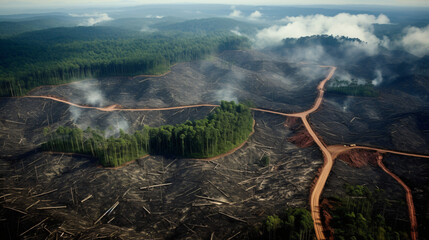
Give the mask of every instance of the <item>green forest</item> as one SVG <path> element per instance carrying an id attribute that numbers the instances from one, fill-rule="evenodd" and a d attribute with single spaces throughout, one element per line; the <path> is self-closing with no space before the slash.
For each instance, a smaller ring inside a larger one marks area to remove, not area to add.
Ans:
<path id="1" fill-rule="evenodd" d="M 147 126 L 133 134 L 127 134 L 121 130 L 119 136 L 106 138 L 105 139 L 103 131 L 88 128 L 84 130 L 78 128 L 60 127 L 52 132 L 46 127 L 45 134 L 48 140 L 42 146 L 43 150 L 59 152 L 68 152 L 85 154 L 90 155 L 98 159 L 102 166 L 113 167 L 149 154 L 171 155 L 195 158 L 205 158 L 215 156 L 229 151 L 245 141 L 249 136 L 253 129 L 253 118 L 250 109 L 244 105 L 231 102 L 222 101 L 220 107 L 216 108 L 207 118 L 193 121 L 187 121 L 183 124 L 171 125 L 166 125 L 155 128 Z"/>
<path id="2" fill-rule="evenodd" d="M 303 208 L 290 208 L 282 212 L 279 216 L 275 215 L 271 215 L 267 217 L 263 224 L 262 231 L 262 236 L 257 239 L 266 239 L 275 240 L 279 239 L 286 240 L 313 240 L 315 237 L 313 223 L 312 219 L 311 214 L 307 209 Z"/>
<path id="3" fill-rule="evenodd" d="M 388 239 L 395 240 L 410 239 L 409 236 L 410 227 L 409 223 L 399 220 L 397 215 L 388 211 L 392 206 L 393 202 L 387 198 L 383 190 L 378 189 L 373 191 L 362 185 L 346 185 L 346 196 L 330 198 L 329 200 L 333 207 L 332 209 L 327 209 L 332 217 L 330 225 L 334 230 L 333 237 L 340 240 L 381 240 Z M 402 201 L 395 204 L 399 204 L 406 205 Z M 407 209 L 405 205 L 402 209 Z"/>
<path id="4" fill-rule="evenodd" d="M 377 90 L 376 91 L 375 86 L 369 83 L 363 84 L 358 84 L 358 82 L 357 81 L 353 79 L 352 82 L 345 81 L 343 80 L 333 79 L 333 80 L 329 85 L 327 89 L 327 92 L 332 93 L 352 96 L 371 97 L 377 97 L 379 94 Z"/>
<path id="5" fill-rule="evenodd" d="M 32 88 L 43 85 L 61 84 L 74 80 L 89 77 L 118 76 L 132 76 L 140 74 L 157 74 L 165 72 L 174 63 L 199 59 L 211 54 L 226 50 L 240 49 L 249 46 L 247 38 L 226 34 L 200 34 L 163 32 L 165 33 L 135 33 L 124 30 L 105 27 L 76 27 L 74 28 L 57 28 L 26 33 L 10 38 L 0 39 L 0 96 L 18 96 L 26 94 Z"/>

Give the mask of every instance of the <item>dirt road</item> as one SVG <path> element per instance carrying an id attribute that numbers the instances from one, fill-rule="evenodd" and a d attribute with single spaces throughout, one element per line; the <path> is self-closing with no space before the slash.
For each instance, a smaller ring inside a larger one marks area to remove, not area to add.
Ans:
<path id="1" fill-rule="evenodd" d="M 417 240 L 417 222 L 414 204 L 413 205 L 413 200 L 410 188 L 397 176 L 385 167 L 385 166 L 382 161 L 382 156 L 379 156 L 378 160 L 377 158 L 377 163 L 379 167 L 393 178 L 405 189 L 406 193 L 406 200 L 408 208 L 409 215 L 411 228 L 411 239 L 413 240 Z"/>
<path id="2" fill-rule="evenodd" d="M 64 103 L 73 106 L 80 108 L 87 109 L 93 109 L 101 111 L 109 112 L 116 111 L 131 111 L 135 112 L 140 111 L 163 111 L 168 110 L 183 109 L 187 108 L 206 107 L 217 107 L 220 105 L 208 104 L 203 104 L 189 105 L 172 107 L 156 108 L 141 108 L 133 109 L 121 108 L 117 107 L 120 105 L 113 105 L 106 107 L 95 107 L 82 105 L 70 102 L 56 97 L 48 96 L 24 96 L 21 98 L 30 98 L 49 99 L 55 101 Z"/>

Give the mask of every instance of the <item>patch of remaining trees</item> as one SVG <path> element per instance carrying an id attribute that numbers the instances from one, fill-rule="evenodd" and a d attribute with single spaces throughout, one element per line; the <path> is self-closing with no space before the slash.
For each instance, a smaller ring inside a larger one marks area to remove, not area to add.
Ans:
<path id="1" fill-rule="evenodd" d="M 55 131 L 50 133 L 49 129 L 44 130 L 48 141 L 41 146 L 44 150 L 60 152 L 69 152 L 87 154 L 97 158 L 103 166 L 117 166 L 148 154 L 165 154 L 185 157 L 200 158 L 212 157 L 227 152 L 246 140 L 252 131 L 253 121 L 250 109 L 244 105 L 231 102 L 222 101 L 221 105 L 206 118 L 194 121 L 187 121 L 183 124 L 171 125 L 167 125 L 156 128 L 146 126 L 141 130 L 137 131 L 133 134 L 127 134 L 121 130 L 119 136 L 106 138 L 103 132 L 99 130 L 90 129 L 82 130 L 78 128 L 60 127 Z"/>

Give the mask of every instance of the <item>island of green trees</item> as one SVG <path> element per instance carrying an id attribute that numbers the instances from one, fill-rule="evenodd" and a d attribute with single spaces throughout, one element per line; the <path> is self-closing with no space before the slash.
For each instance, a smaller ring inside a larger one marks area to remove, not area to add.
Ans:
<path id="1" fill-rule="evenodd" d="M 147 154 L 156 154 L 171 155 L 195 158 L 204 158 L 216 156 L 229 151 L 244 142 L 249 136 L 253 129 L 253 118 L 250 109 L 244 105 L 231 102 L 222 101 L 220 107 L 216 108 L 208 117 L 200 120 L 190 121 L 173 126 L 167 125 L 155 128 L 147 126 L 133 134 L 127 134 L 120 130 L 119 136 L 106 138 L 103 132 L 99 130 L 90 129 L 82 130 L 78 128 L 60 127 L 51 133 L 49 129 L 45 128 L 45 134 L 48 140 L 42 145 L 42 149 L 49 151 L 60 152 L 80 153 L 90 155 L 98 159 L 103 166 L 114 167 L 129 161 L 134 160 Z"/>

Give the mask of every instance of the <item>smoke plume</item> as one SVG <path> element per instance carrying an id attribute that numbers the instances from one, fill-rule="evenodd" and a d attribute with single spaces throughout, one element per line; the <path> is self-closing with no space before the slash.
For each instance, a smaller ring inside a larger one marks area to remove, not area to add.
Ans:
<path id="1" fill-rule="evenodd" d="M 383 78 L 381 70 L 376 70 L 375 73 L 376 74 L 376 78 L 372 80 L 371 84 L 372 83 L 375 86 L 377 86 L 381 84 L 383 80 Z"/>
<path id="2" fill-rule="evenodd" d="M 84 103 L 93 106 L 100 107 L 104 105 L 105 101 L 104 95 L 102 91 L 97 87 L 97 83 L 86 81 L 83 81 L 72 84 L 72 85 L 77 91 L 83 95 Z"/>
<path id="3" fill-rule="evenodd" d="M 73 17 L 86 18 L 84 21 L 77 25 L 80 26 L 92 26 L 101 22 L 113 20 L 113 18 L 109 17 L 107 13 L 94 13 L 90 14 L 68 14 Z"/>

